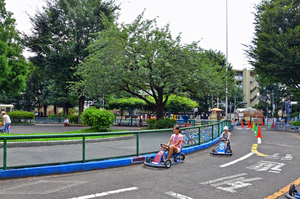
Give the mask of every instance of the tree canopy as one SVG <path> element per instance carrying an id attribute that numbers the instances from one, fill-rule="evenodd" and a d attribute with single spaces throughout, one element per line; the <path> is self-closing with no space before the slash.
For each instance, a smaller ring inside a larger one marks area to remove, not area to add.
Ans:
<path id="1" fill-rule="evenodd" d="M 287 87 L 292 90 L 294 94 L 300 95 L 300 69 L 300 38 L 300 13 L 299 0 L 269 0 L 265 0 L 256 6 L 255 21 L 255 36 L 252 41 L 252 44 L 248 46 L 247 54 L 249 54 L 250 62 L 255 68 L 257 74 L 271 83 L 279 83 Z"/>
<path id="2" fill-rule="evenodd" d="M 156 23 L 156 19 L 152 20 L 142 20 L 143 14 L 140 14 L 132 24 L 116 24 L 108 23 L 108 28 L 100 33 L 98 38 L 94 43 L 89 46 L 90 55 L 86 58 L 81 66 L 78 70 L 85 80 L 81 82 L 84 92 L 90 96 L 99 96 L 116 92 L 123 91 L 127 92 L 145 101 L 151 110 L 156 110 L 158 119 L 163 118 L 163 111 L 171 94 L 179 95 L 189 93 L 196 93 L 200 94 L 205 90 L 222 90 L 226 80 L 231 82 L 226 73 L 225 68 L 221 68 L 205 54 L 203 50 L 199 47 L 197 42 L 190 44 L 180 45 L 180 34 L 173 40 L 168 24 L 160 29 Z M 150 95 L 154 100 L 153 102 L 146 98 Z"/>
<path id="3" fill-rule="evenodd" d="M 24 47 L 21 43 L 20 33 L 16 29 L 16 21 L 12 17 L 13 13 L 6 11 L 5 5 L 6 5 L 4 0 L 1 0 L 0 3 L 0 71 L 1 69 L 0 78 L 0 92 L 7 94 L 5 95 L 12 94 L 19 94 L 20 90 L 24 90 L 26 86 L 26 76 L 28 71 L 28 67 L 25 59 L 22 53 Z"/>
<path id="4" fill-rule="evenodd" d="M 70 93 L 70 87 L 73 82 L 79 81 L 81 77 L 74 74 L 76 71 L 76 67 L 88 54 L 86 47 L 96 39 L 95 33 L 101 32 L 105 28 L 101 19 L 101 15 L 104 15 L 108 21 L 114 21 L 118 7 L 113 0 L 109 1 L 93 0 L 47 0 L 43 10 L 38 12 L 31 19 L 33 26 L 32 33 L 25 38 L 27 47 L 35 54 L 30 60 L 38 67 L 42 69 L 43 82 L 42 95 L 42 101 L 45 106 L 50 104 L 62 106 L 67 108 L 75 105 L 74 99 L 79 99 L 79 115 L 82 112 L 85 99 L 85 95 L 81 92 Z"/>

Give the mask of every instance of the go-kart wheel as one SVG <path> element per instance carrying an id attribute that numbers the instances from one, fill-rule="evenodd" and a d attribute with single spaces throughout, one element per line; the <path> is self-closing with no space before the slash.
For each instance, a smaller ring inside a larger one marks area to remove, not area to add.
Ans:
<path id="1" fill-rule="evenodd" d="M 215 153 L 216 152 L 215 149 L 212 149 L 212 153 Z"/>
<path id="2" fill-rule="evenodd" d="M 166 160 L 165 165 L 165 166 L 168 170 L 170 168 L 172 164 L 171 160 Z"/>
<path id="3" fill-rule="evenodd" d="M 185 155 L 183 154 L 182 154 L 178 157 L 180 157 L 180 160 L 184 160 L 185 159 Z"/>
<path id="4" fill-rule="evenodd" d="M 295 185 L 293 184 L 290 185 L 289 194 L 290 196 L 295 197 L 295 196 L 297 192 L 295 189 Z"/>
<path id="5" fill-rule="evenodd" d="M 152 156 L 148 158 L 147 162 L 149 163 L 153 162 L 154 158 L 153 156 Z"/>

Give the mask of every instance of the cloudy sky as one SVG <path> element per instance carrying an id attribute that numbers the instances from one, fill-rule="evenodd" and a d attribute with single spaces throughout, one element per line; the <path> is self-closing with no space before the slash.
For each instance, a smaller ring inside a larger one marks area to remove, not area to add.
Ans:
<path id="1" fill-rule="evenodd" d="M 163 26 L 169 23 L 172 34 L 175 38 L 180 33 L 182 33 L 182 43 L 190 43 L 194 41 L 200 41 L 200 46 L 205 49 L 219 50 L 226 54 L 226 0 L 188 0 L 184 1 L 174 0 L 116 0 L 121 6 L 119 22 L 130 23 L 145 9 L 145 19 L 152 19 L 157 17 L 158 26 Z M 228 4 L 228 59 L 235 69 L 252 68 L 248 63 L 247 58 L 244 52 L 245 48 L 242 44 L 250 44 L 254 31 L 254 5 L 259 3 L 261 0 L 227 0 Z M 44 0 L 5 0 L 6 4 L 6 9 L 14 13 L 13 15 L 17 22 L 17 30 L 30 34 L 31 23 L 27 14 L 34 15 L 37 9 L 42 10 L 42 6 L 45 5 Z M 28 53 L 24 55 L 29 56 Z"/>

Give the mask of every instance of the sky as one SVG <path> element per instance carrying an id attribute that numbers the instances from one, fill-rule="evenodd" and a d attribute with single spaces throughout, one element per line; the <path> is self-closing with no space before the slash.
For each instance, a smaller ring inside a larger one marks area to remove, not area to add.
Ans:
<path id="1" fill-rule="evenodd" d="M 121 5 L 118 22 L 132 23 L 137 16 L 145 10 L 144 19 L 152 19 L 157 18 L 158 27 L 162 27 L 170 23 L 170 30 L 174 38 L 181 32 L 181 40 L 182 44 L 188 44 L 194 41 L 200 41 L 199 45 L 204 49 L 210 49 L 220 51 L 226 56 L 226 0 L 187 0 L 183 1 L 175 0 L 116 0 L 117 3 Z M 262 0 L 227 0 L 228 8 L 228 60 L 235 69 L 253 68 L 248 62 L 247 56 L 244 51 L 246 48 L 242 44 L 250 44 L 254 33 L 254 6 Z M 13 12 L 13 16 L 16 20 L 18 30 L 25 33 L 30 34 L 30 30 L 32 26 L 28 16 L 29 15 L 33 16 L 37 10 L 42 10 L 42 6 L 45 5 L 45 0 L 5 0 L 7 10 Z M 23 53 L 27 58 L 30 54 L 26 52 Z"/>

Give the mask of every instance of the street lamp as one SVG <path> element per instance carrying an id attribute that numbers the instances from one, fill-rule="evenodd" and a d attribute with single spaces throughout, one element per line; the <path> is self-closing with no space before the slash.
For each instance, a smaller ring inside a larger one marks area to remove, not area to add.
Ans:
<path id="1" fill-rule="evenodd" d="M 228 63 L 228 7 L 227 0 L 226 1 L 226 75 L 227 77 Z M 226 80 L 226 113 L 225 111 L 226 115 L 226 119 L 227 119 L 228 113 L 227 114 L 228 110 L 228 98 L 227 93 L 228 95 L 228 91 L 227 78 Z"/>

